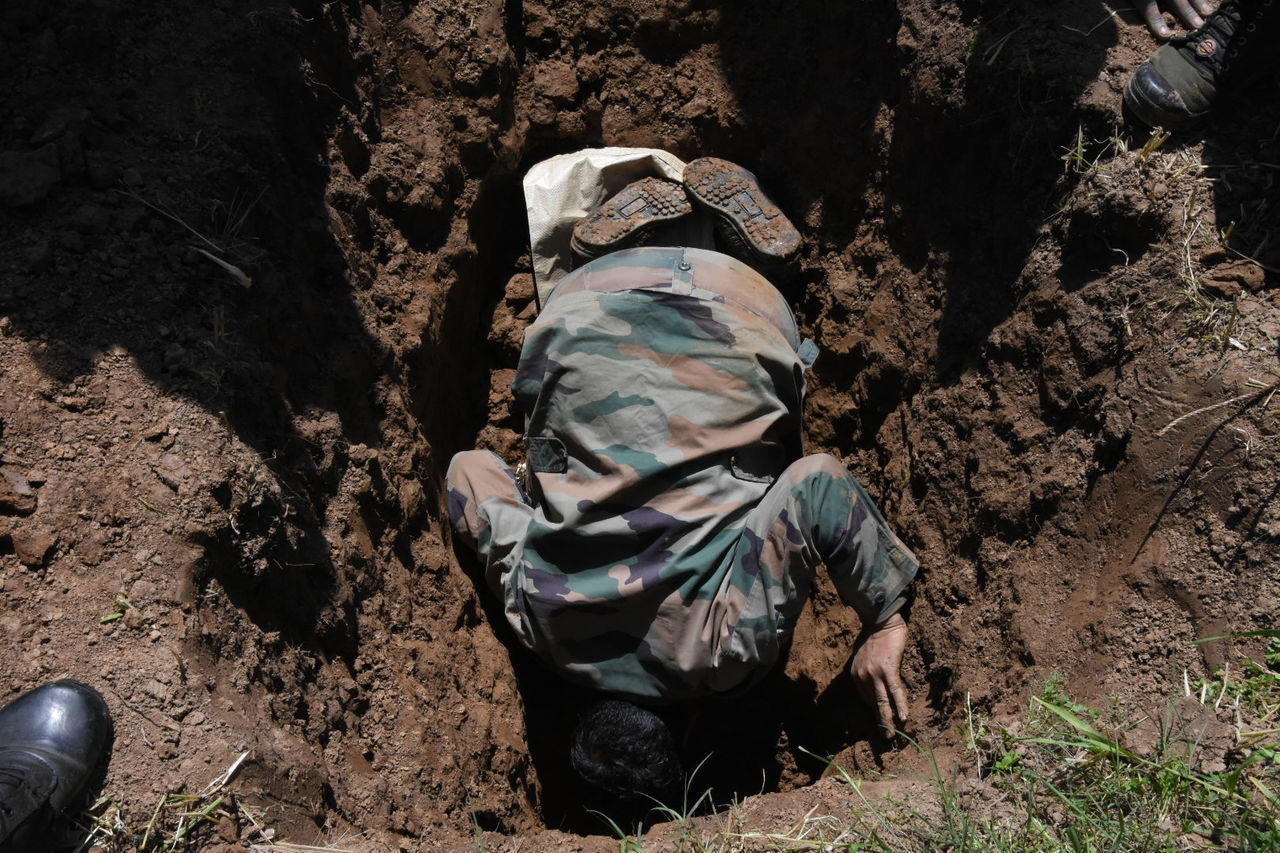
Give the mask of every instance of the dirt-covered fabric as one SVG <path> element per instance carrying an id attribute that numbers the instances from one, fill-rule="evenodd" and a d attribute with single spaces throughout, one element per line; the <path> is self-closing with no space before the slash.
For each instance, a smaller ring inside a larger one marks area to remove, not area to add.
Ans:
<path id="1" fill-rule="evenodd" d="M 916 559 L 891 531 L 858 481 L 830 455 L 802 457 L 801 412 L 805 381 L 794 320 L 776 289 L 749 268 L 721 254 L 701 250 L 648 248 L 610 254 L 566 278 L 526 336 L 513 388 L 527 415 L 529 493 L 506 463 L 487 451 L 458 454 L 449 471 L 450 512 L 455 528 L 486 562 L 488 584 L 503 600 L 507 617 L 520 640 L 569 677 L 608 692 L 649 700 L 674 700 L 738 690 L 769 669 L 784 648 L 806 599 L 813 569 L 824 561 L 845 602 L 873 624 L 891 616 L 917 567 Z"/>

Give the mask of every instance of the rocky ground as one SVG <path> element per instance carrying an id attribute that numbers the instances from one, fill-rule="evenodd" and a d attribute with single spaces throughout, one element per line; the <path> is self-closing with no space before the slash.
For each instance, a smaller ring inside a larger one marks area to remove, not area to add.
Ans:
<path id="1" fill-rule="evenodd" d="M 12 652 L 0 664 L 0 699 L 56 677 L 77 676 L 102 690 L 116 718 L 116 745 L 104 787 L 117 850 L 134 849 L 162 796 L 201 790 L 248 751 L 233 786 L 241 807 L 200 836 L 202 849 L 240 849 L 265 837 L 250 817 L 290 841 L 411 850 L 460 847 L 595 848 L 607 828 L 581 811 L 558 748 L 573 699 L 508 644 L 451 547 L 439 497 L 450 454 L 479 445 L 519 458 L 521 421 L 507 391 L 533 297 L 519 177 L 545 156 L 595 145 L 645 145 L 736 160 L 755 170 L 808 236 L 800 278 L 786 286 L 805 331 L 822 347 L 807 408 L 810 448 L 838 454 L 863 480 L 923 563 L 907 669 L 917 737 L 944 750 L 957 743 L 964 712 L 1011 714 L 1054 672 L 1086 700 L 1159 704 L 1185 668 L 1193 678 L 1255 649 L 1245 642 L 1192 645 L 1196 638 L 1273 625 L 1280 595 L 1276 401 L 1280 247 L 1274 239 L 1280 101 L 1267 81 L 1205 133 L 1158 144 L 1121 122 L 1120 87 L 1154 45 L 1133 16 L 1092 0 L 820 3 L 607 0 L 324 3 L 9 0 L 0 18 L 0 626 Z M 831 798 L 816 751 L 858 770 L 905 767 L 912 758 L 877 739 L 844 674 L 856 625 L 821 584 L 785 674 L 706 738 L 738 758 L 713 775 L 718 798 L 774 790 L 756 804 L 763 821 Z"/>

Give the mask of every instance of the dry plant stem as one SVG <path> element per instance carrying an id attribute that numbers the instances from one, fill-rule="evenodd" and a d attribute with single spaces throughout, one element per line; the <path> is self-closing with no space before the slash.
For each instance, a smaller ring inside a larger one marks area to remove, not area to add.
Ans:
<path id="1" fill-rule="evenodd" d="M 135 193 L 128 191 L 119 191 L 181 226 L 202 242 L 215 251 L 222 251 L 221 247 L 202 234 L 176 215 L 166 209 L 143 198 Z"/>
<path id="2" fill-rule="evenodd" d="M 223 774 L 209 784 L 199 796 L 206 797 L 210 796 L 214 793 L 221 790 L 233 780 L 243 763 L 250 754 L 250 751 L 244 751 L 239 756 L 228 768 Z"/>
<path id="3" fill-rule="evenodd" d="M 310 850 L 319 853 L 346 853 L 344 848 L 329 846 L 298 845 L 286 842 L 262 844 L 253 844 L 248 848 L 251 853 L 305 853 Z"/>
<path id="4" fill-rule="evenodd" d="M 1238 250 L 1228 246 L 1227 249 L 1240 258 L 1249 262 L 1266 271 L 1274 273 L 1280 273 L 1280 268 L 1265 264 L 1246 254 Z"/>
<path id="5" fill-rule="evenodd" d="M 198 252 L 212 261 L 233 277 L 245 288 L 251 287 L 252 283 L 252 279 L 238 267 L 222 260 L 211 253 L 198 247 L 192 247 Z"/>
<path id="6" fill-rule="evenodd" d="M 179 225 L 185 229 L 215 252 L 224 252 L 222 248 L 176 215 L 162 207 L 143 198 L 135 193 L 127 191 L 120 191 L 126 195 Z M 205 249 L 198 247 L 193 247 L 197 251 L 214 262 L 234 278 L 244 287 L 249 288 L 252 284 L 252 278 L 237 266 L 221 259 Z M 242 217 L 237 227 L 244 221 Z"/>
<path id="7" fill-rule="evenodd" d="M 1280 379 L 1270 385 L 1259 390 L 1241 395 L 1204 407 L 1188 412 L 1172 421 L 1155 433 L 1157 437 L 1162 436 L 1184 421 L 1195 416 L 1219 409 L 1245 400 L 1258 399 L 1271 394 L 1280 388 Z"/>
<path id="8" fill-rule="evenodd" d="M 1090 36 L 1100 28 L 1118 16 L 1118 12 L 1111 9 L 1107 4 L 1103 4 L 1104 8 L 1108 10 L 1108 15 L 1096 24 L 1087 30 L 1071 26 L 1063 25 L 1063 29 L 1081 34 L 1086 37 Z"/>

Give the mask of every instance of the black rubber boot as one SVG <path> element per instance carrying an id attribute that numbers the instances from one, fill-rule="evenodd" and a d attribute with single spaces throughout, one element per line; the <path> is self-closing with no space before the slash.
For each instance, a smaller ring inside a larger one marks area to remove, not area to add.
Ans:
<path id="1" fill-rule="evenodd" d="M 69 806 L 75 806 L 106 756 L 112 733 L 110 714 L 102 697 L 89 686 L 69 679 L 47 684 L 21 696 L 0 710 L 0 853 L 30 853 L 46 849 L 54 835 L 53 825 Z"/>
<path id="2" fill-rule="evenodd" d="M 1228 89 L 1248 82 L 1268 69 L 1266 58 L 1280 34 L 1280 19 L 1275 0 L 1223 0 L 1221 5 L 1200 28 L 1161 47 L 1135 71 L 1125 88 L 1125 101 L 1134 115 L 1149 125 L 1173 129 L 1191 128 L 1203 123 L 1220 102 Z"/>

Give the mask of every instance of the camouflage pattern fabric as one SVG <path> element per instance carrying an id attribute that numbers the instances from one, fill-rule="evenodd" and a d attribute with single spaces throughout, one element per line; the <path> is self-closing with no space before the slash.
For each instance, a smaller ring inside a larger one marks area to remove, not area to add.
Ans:
<path id="1" fill-rule="evenodd" d="M 526 484 L 494 453 L 471 451 L 455 455 L 448 473 L 448 507 L 457 536 L 476 550 L 518 639 L 565 676 L 601 690 L 637 700 L 670 701 L 738 691 L 764 675 L 785 648 L 809 590 L 813 570 L 825 563 L 844 601 L 856 609 L 864 623 L 879 623 L 894 613 L 918 565 L 853 476 L 830 455 L 802 456 L 801 415 L 805 381 L 794 320 L 784 300 L 768 282 L 742 263 L 712 251 L 672 248 L 641 248 L 606 255 L 564 278 L 526 335 L 513 391 L 526 414 L 529 474 Z"/>

